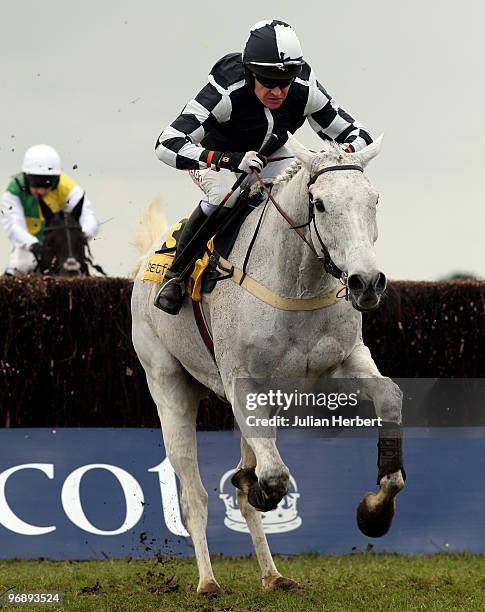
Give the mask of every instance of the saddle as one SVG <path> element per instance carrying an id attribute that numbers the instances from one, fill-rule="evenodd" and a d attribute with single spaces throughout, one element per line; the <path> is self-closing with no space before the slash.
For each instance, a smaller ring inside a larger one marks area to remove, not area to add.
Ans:
<path id="1" fill-rule="evenodd" d="M 202 294 L 211 292 L 222 275 L 211 266 L 211 256 L 216 253 L 224 258 L 229 257 L 243 223 L 252 211 L 260 205 L 264 198 L 262 193 L 258 192 L 253 195 L 249 195 L 249 190 L 245 190 L 239 198 L 232 212 L 221 229 L 207 242 L 203 255 L 196 261 L 192 272 L 186 285 L 186 292 L 195 302 L 201 302 Z M 188 218 L 183 218 L 171 228 L 160 249 L 150 256 L 147 266 L 142 276 L 142 280 L 162 284 L 164 279 L 166 271 L 170 267 L 175 256 L 177 245 L 177 240 Z"/>

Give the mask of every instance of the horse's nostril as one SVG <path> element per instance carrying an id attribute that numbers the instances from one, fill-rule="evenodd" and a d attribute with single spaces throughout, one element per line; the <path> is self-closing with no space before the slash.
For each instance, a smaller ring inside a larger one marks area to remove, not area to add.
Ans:
<path id="1" fill-rule="evenodd" d="M 377 276 L 377 278 L 374 283 L 374 289 L 377 294 L 381 294 L 385 291 L 387 283 L 387 279 L 384 273 L 380 272 L 379 272 Z"/>
<path id="2" fill-rule="evenodd" d="M 348 278 L 347 284 L 349 290 L 353 293 L 362 293 L 365 289 L 366 286 L 365 283 L 359 274 L 351 274 Z"/>

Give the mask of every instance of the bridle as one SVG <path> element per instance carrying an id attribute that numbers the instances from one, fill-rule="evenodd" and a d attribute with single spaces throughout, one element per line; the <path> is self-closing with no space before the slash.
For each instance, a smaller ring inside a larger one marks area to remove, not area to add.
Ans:
<path id="1" fill-rule="evenodd" d="M 317 256 L 323 263 L 326 272 L 330 274 L 339 280 L 345 285 L 347 284 L 347 272 L 341 270 L 332 259 L 328 249 L 322 239 L 318 231 L 315 220 L 314 204 L 310 192 L 308 192 L 309 210 L 309 218 L 307 223 L 308 227 L 313 221 L 313 226 L 321 248 L 322 254 L 323 255 Z M 322 174 L 329 172 L 343 170 L 355 170 L 363 172 L 363 168 L 359 165 L 347 164 L 339 165 L 329 166 L 321 169 L 311 176 L 307 184 L 307 189 L 309 189 Z"/>
<path id="2" fill-rule="evenodd" d="M 308 191 L 308 218 L 307 222 L 301 225 L 296 225 L 289 215 L 283 211 L 272 195 L 270 190 L 265 184 L 259 173 L 255 173 L 262 190 L 264 191 L 277 210 L 290 225 L 290 229 L 294 230 L 309 247 L 315 255 L 323 264 L 325 271 L 337 279 L 347 288 L 347 273 L 341 270 L 332 259 L 328 249 L 322 239 L 318 231 L 315 220 L 314 203 L 310 194 Z M 328 166 L 310 175 L 307 185 L 308 190 L 320 176 L 328 172 L 346 170 L 364 171 L 362 166 L 350 164 L 338 165 Z M 307 238 L 301 230 L 306 227 L 310 227 L 312 223 L 321 248 L 321 256 L 317 251 L 314 246 Z"/>
<path id="3" fill-rule="evenodd" d="M 46 227 L 44 230 L 44 234 L 56 232 L 64 232 L 65 238 L 65 242 L 67 249 L 67 257 L 64 262 L 57 264 L 53 271 L 57 274 L 62 268 L 69 272 L 79 275 L 83 273 L 83 263 L 86 270 L 87 270 L 85 262 L 80 260 L 75 256 L 71 234 L 71 230 L 77 230 L 81 231 L 80 225 L 76 225 L 69 223 L 67 214 L 63 210 L 62 213 L 63 225 L 55 227 Z"/>
<path id="4" fill-rule="evenodd" d="M 64 231 L 65 235 L 65 240 L 67 248 L 67 259 L 61 264 L 57 264 L 53 272 L 58 273 L 63 268 L 68 272 L 74 273 L 78 275 L 84 274 L 88 274 L 88 264 L 102 275 L 107 276 L 102 267 L 94 263 L 92 259 L 92 253 L 90 249 L 88 241 L 83 237 L 83 249 L 81 262 L 75 255 L 73 245 L 71 234 L 71 230 L 81 230 L 80 224 L 73 224 L 68 222 L 69 215 L 63 211 L 63 225 L 55 227 L 45 227 L 44 234 L 51 232 L 56 232 Z"/>

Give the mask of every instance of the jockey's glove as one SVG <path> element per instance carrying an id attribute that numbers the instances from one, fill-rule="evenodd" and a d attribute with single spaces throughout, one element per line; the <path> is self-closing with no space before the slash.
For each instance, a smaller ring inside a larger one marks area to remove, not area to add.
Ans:
<path id="1" fill-rule="evenodd" d="M 41 243 L 37 241 L 32 244 L 29 249 L 30 251 L 34 256 L 37 262 L 40 262 L 41 258 L 42 247 Z"/>
<path id="2" fill-rule="evenodd" d="M 261 172 L 268 162 L 266 157 L 255 151 L 249 151 L 247 152 L 234 152 L 222 153 L 217 163 L 218 169 L 224 168 L 236 172 L 243 172 L 247 174 L 250 174 L 254 172 Z"/>

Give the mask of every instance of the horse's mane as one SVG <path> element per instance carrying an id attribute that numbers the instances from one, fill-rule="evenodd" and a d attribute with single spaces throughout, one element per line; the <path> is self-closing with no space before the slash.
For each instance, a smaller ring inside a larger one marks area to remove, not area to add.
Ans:
<path id="1" fill-rule="evenodd" d="M 274 178 L 265 178 L 264 181 L 267 186 L 271 185 L 272 187 L 273 193 L 282 186 L 289 182 L 293 177 L 297 175 L 302 168 L 302 163 L 298 160 L 294 160 L 281 174 Z M 259 182 L 255 182 L 250 188 L 249 195 L 254 195 L 259 192 L 261 192 L 261 187 Z"/>
<path id="2" fill-rule="evenodd" d="M 288 182 L 301 170 L 302 166 L 302 161 L 296 160 L 290 164 L 283 172 L 283 173 L 276 177 L 273 183 L 273 187 L 276 188 Z"/>
<path id="3" fill-rule="evenodd" d="M 302 162 L 298 160 L 295 160 L 278 176 L 273 180 L 273 188 L 279 187 L 289 182 L 302 168 Z M 332 153 L 339 157 L 344 153 L 340 145 L 336 142 L 332 140 L 324 141 L 322 150 L 317 154 L 323 156 L 323 153 L 327 155 Z"/>

